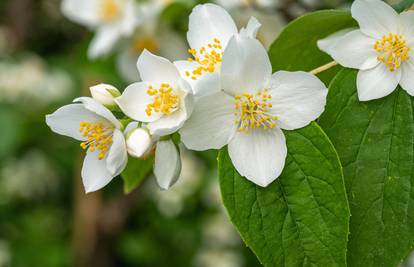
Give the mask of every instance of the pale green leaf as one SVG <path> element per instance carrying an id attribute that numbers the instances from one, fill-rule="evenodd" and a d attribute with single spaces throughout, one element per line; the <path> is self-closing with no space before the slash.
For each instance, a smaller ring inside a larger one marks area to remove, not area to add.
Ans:
<path id="1" fill-rule="evenodd" d="M 128 165 L 121 175 L 124 181 L 124 192 L 129 193 L 139 186 L 142 182 L 152 170 L 153 166 L 153 160 L 154 162 L 153 156 L 145 160 L 138 159 L 130 157 L 128 161 Z"/>

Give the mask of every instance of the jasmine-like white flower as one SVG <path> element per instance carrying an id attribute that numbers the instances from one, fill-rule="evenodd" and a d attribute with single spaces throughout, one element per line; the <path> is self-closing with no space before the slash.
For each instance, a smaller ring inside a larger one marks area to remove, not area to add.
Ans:
<path id="1" fill-rule="evenodd" d="M 334 60 L 343 66 L 360 70 L 357 77 L 357 87 L 359 99 L 365 101 L 376 99 L 389 95 L 400 84 L 409 94 L 414 96 L 414 59 L 413 55 L 414 41 L 414 11 L 407 11 L 400 14 L 396 13 L 393 8 L 388 5 L 384 2 L 379 0 L 356 0 L 353 4 L 351 9 L 352 15 L 359 23 L 360 29 L 349 29 L 341 31 L 325 39 L 318 42 L 319 48 L 332 56 Z"/>
<path id="2" fill-rule="evenodd" d="M 96 101 L 109 108 L 111 108 L 116 107 L 115 98 L 120 96 L 121 94 L 118 89 L 111 85 L 107 84 L 101 84 L 90 87 L 90 91 L 92 96 Z"/>
<path id="3" fill-rule="evenodd" d="M 63 0 L 62 5 L 62 10 L 63 14 L 73 21 L 86 26 L 96 31 L 96 35 L 92 41 L 88 52 L 88 56 L 93 59 L 97 58 L 106 54 L 111 50 L 119 39 L 130 36 L 140 21 L 138 11 L 135 0 Z"/>
<path id="4" fill-rule="evenodd" d="M 193 106 L 193 98 L 190 87 L 187 82 L 182 79 L 176 67 L 171 62 L 164 58 L 156 56 L 146 50 L 140 56 L 137 63 L 138 70 L 143 81 L 135 83 L 127 87 L 121 96 L 116 99 L 116 101 L 123 112 L 131 118 L 137 121 L 148 123 L 146 126 L 149 130 L 151 135 L 162 136 L 168 135 L 177 131 L 184 123 L 191 114 Z"/>
<path id="5" fill-rule="evenodd" d="M 222 91 L 199 99 L 191 117 L 180 130 L 181 138 L 187 148 L 196 150 L 219 149 L 228 144 L 229 155 L 237 171 L 251 181 L 263 187 L 268 185 L 278 177 L 283 169 L 287 152 L 284 134 L 281 129 L 292 130 L 304 127 L 314 120 L 323 112 L 326 101 L 327 89 L 321 81 L 309 73 L 279 71 L 272 75 L 272 68 L 266 51 L 262 45 L 255 39 L 239 36 L 234 36 L 230 41 L 224 53 L 221 77 Z"/>
<path id="6" fill-rule="evenodd" d="M 95 191 L 100 189 L 106 185 L 115 177 L 121 173 L 127 164 L 127 151 L 124 136 L 122 130 L 122 125 L 108 109 L 92 98 L 86 97 L 82 97 L 74 100 L 76 103 L 67 105 L 60 108 L 52 114 L 46 116 L 46 123 L 54 132 L 74 138 L 82 142 L 81 147 L 87 151 L 82 170 L 82 177 L 84 186 L 87 193 Z"/>
<path id="7" fill-rule="evenodd" d="M 181 170 L 181 162 L 180 155 L 175 145 L 171 139 L 161 139 L 156 136 L 151 136 L 146 128 L 135 126 L 135 128 L 130 129 L 127 134 L 127 146 L 128 152 L 132 157 L 142 158 L 146 157 L 155 149 L 155 155 L 154 172 L 157 182 L 161 189 L 168 190 L 179 178 Z"/>
<path id="8" fill-rule="evenodd" d="M 203 4 L 195 7 L 192 12 L 189 18 L 189 29 L 187 33 L 187 39 L 190 46 L 189 53 L 193 56 L 186 61 L 178 61 L 174 63 L 178 68 L 182 76 L 191 84 L 194 94 L 201 96 L 216 92 L 220 90 L 220 79 L 219 75 L 222 62 L 223 52 L 226 47 L 228 42 L 233 35 L 239 34 L 235 23 L 227 11 L 218 5 L 210 4 Z M 256 19 L 251 18 L 246 28 L 243 28 L 240 32 L 241 35 L 247 36 L 255 38 L 260 25 Z"/>

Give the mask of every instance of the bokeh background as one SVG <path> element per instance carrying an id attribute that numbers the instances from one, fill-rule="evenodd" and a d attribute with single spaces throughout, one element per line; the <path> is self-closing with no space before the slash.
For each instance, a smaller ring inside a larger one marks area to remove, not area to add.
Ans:
<path id="1" fill-rule="evenodd" d="M 118 177 L 101 192 L 85 195 L 80 176 L 82 153 L 76 141 L 51 133 L 44 121 L 44 116 L 77 96 L 89 94 L 88 87 L 101 82 L 113 84 L 122 90 L 128 83 L 139 79 L 135 66 L 137 57 L 144 47 L 173 60 L 187 57 L 186 33 L 189 15 L 193 6 L 204 1 L 167 1 L 160 13 L 148 19 L 129 40 L 122 40 L 108 56 L 92 61 L 87 59 L 87 49 L 93 35 L 88 29 L 72 22 L 62 15 L 59 0 L 0 0 L 0 267 L 50 267 L 65 266 L 88 267 L 110 267 L 114 266 L 171 267 L 254 267 L 260 265 L 252 253 L 244 245 L 227 217 L 221 202 L 216 169 L 216 153 L 212 151 L 196 154 L 183 150 L 183 171 L 179 181 L 170 191 L 160 191 L 152 178 L 148 177 L 140 187 L 128 195 L 123 195 L 123 181 Z M 349 7 L 349 0 L 221 0 L 217 3 L 226 7 L 241 27 L 253 14 L 263 25 L 259 38 L 267 47 L 286 23 L 305 13 L 320 9 Z"/>

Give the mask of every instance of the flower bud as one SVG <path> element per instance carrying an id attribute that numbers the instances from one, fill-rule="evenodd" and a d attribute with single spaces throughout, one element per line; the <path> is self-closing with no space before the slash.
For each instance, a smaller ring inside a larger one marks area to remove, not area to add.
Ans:
<path id="1" fill-rule="evenodd" d="M 93 98 L 100 103 L 109 108 L 117 106 L 117 105 L 114 99 L 119 96 L 121 95 L 121 94 L 118 89 L 111 85 L 107 84 L 101 84 L 90 87 L 90 91 Z"/>
<path id="2" fill-rule="evenodd" d="M 147 130 L 143 128 L 135 128 L 128 132 L 126 141 L 127 149 L 128 153 L 133 157 L 140 158 L 145 157 L 151 150 L 153 146 L 153 139 Z"/>

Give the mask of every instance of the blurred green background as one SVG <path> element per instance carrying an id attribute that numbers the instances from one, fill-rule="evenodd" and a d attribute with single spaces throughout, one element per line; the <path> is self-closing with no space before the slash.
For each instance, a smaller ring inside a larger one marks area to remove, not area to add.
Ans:
<path id="1" fill-rule="evenodd" d="M 69 21 L 60 11 L 60 0 L 0 0 L 0 267 L 113 266 L 125 266 L 160 267 L 164 266 L 227 267 L 252 267 L 260 265 L 248 248 L 243 244 L 222 207 L 216 172 L 216 153 L 212 151 L 196 154 L 186 151 L 182 155 L 183 171 L 179 181 L 170 191 L 160 191 L 152 178 L 148 177 L 140 187 L 128 195 L 123 195 L 123 181 L 118 177 L 101 192 L 85 195 L 81 182 L 80 173 L 82 153 L 78 143 L 70 139 L 52 133 L 44 122 L 44 116 L 80 95 L 89 95 L 88 87 L 101 82 L 113 84 L 122 90 L 133 78 L 134 70 L 130 73 L 121 66 L 122 50 L 128 43 L 122 43 L 108 56 L 96 61 L 89 61 L 86 56 L 88 46 L 93 34 L 83 27 Z M 349 1 L 315 0 L 233 1 L 221 0 L 221 4 L 228 5 L 229 10 L 239 24 L 245 23 L 250 15 L 258 16 L 265 29 L 261 34 L 261 39 L 267 46 L 273 40 L 285 23 L 307 12 L 325 8 L 347 8 Z M 157 18 L 157 25 L 163 25 L 151 32 L 162 46 L 162 38 L 178 39 L 176 46 L 160 48 L 160 52 L 172 57 L 179 57 L 186 48 L 185 34 L 188 22 L 188 16 L 193 6 L 204 1 L 188 1 L 171 1 Z M 137 57 L 131 55 L 132 69 Z"/>

